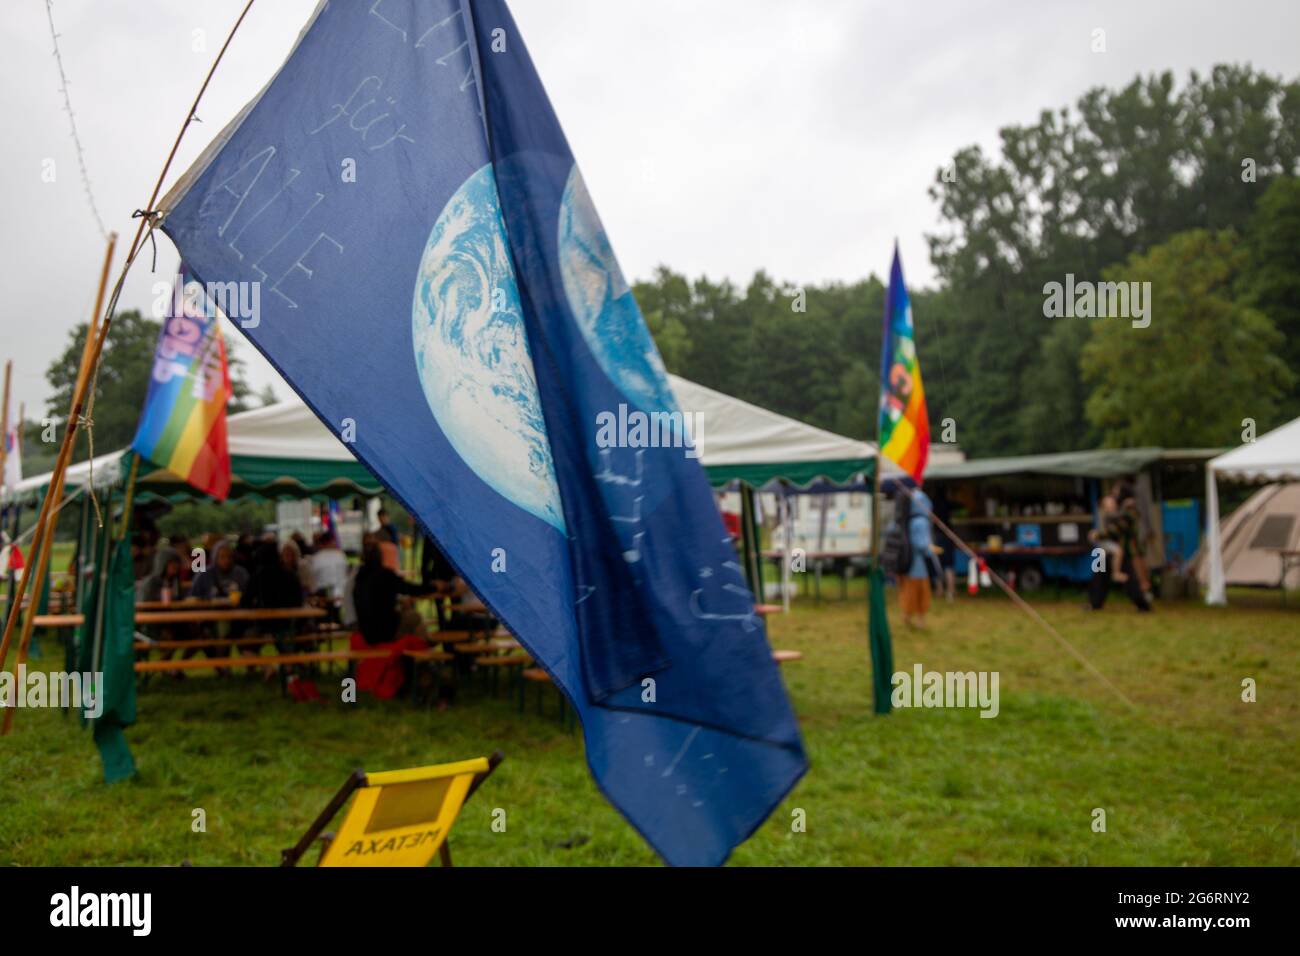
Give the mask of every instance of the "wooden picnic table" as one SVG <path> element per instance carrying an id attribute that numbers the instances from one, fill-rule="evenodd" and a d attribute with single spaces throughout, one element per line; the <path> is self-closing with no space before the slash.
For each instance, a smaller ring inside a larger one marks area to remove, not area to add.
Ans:
<path id="1" fill-rule="evenodd" d="M 328 615 L 324 609 L 309 607 L 293 608 L 233 608 L 220 610 L 136 611 L 135 624 L 166 624 L 235 621 L 271 621 L 321 619 Z M 85 621 L 82 614 L 59 614 L 55 615 L 38 615 L 34 620 L 34 626 L 52 628 L 81 626 Z"/>
<path id="2" fill-rule="evenodd" d="M 168 601 L 137 601 L 134 608 L 138 611 L 170 611 L 193 610 L 233 609 L 238 606 L 229 598 L 202 599 L 187 598 Z"/>

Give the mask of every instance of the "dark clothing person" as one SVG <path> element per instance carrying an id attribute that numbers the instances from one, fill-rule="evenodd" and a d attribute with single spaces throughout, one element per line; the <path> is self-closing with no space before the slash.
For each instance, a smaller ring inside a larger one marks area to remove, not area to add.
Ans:
<path id="1" fill-rule="evenodd" d="M 243 568 L 250 575 L 255 568 L 255 545 L 250 534 L 241 534 L 238 539 L 233 551 L 236 564 Z"/>
<path id="2" fill-rule="evenodd" d="M 378 562 L 367 560 L 357 573 L 352 591 L 359 630 L 367 643 L 372 645 L 389 643 L 397 638 L 401 617 L 397 604 L 400 595 L 421 596 L 430 593 L 428 588 L 407 581 Z"/>
<path id="3" fill-rule="evenodd" d="M 191 597 L 207 600 L 228 597 L 234 592 L 243 592 L 247 589 L 249 578 L 248 572 L 233 561 L 233 549 L 228 542 L 222 541 L 213 548 L 208 558 L 208 567 L 195 577 L 192 587 Z"/>
<path id="4" fill-rule="evenodd" d="M 180 573 L 181 561 L 177 552 L 169 546 L 162 546 L 154 552 L 153 571 L 143 582 L 142 593 L 142 601 L 161 601 L 165 590 L 170 600 L 180 600 L 183 596 Z"/>
<path id="5" fill-rule="evenodd" d="M 304 598 L 301 583 L 296 572 L 285 567 L 281 561 L 279 551 L 274 542 L 263 542 L 256 551 L 255 569 L 249 579 L 247 589 L 241 593 L 240 607 L 253 608 L 289 608 L 302 606 Z"/>
<path id="6" fill-rule="evenodd" d="M 1120 511 L 1108 516 L 1102 528 L 1091 536 L 1095 542 L 1100 539 L 1116 542 L 1121 547 L 1122 557 L 1120 567 L 1121 574 L 1125 576 L 1122 585 L 1126 593 L 1140 612 L 1146 612 L 1151 610 L 1137 574 L 1136 562 L 1139 549 L 1139 527 L 1140 519 L 1132 487 L 1123 482 L 1117 483 L 1112 494 L 1120 504 Z M 1122 583 L 1114 580 L 1109 570 L 1093 571 L 1089 586 L 1088 596 L 1090 608 L 1098 611 L 1105 605 L 1112 583 Z"/>
<path id="7" fill-rule="evenodd" d="M 1120 569 L 1127 576 L 1122 587 L 1139 611 L 1146 612 L 1151 610 L 1138 581 L 1132 558 L 1129 552 L 1125 551 Z M 1108 570 L 1100 570 L 1092 573 L 1088 591 L 1089 604 L 1093 610 L 1100 610 L 1104 605 L 1109 594 L 1112 583 L 1116 583 Z"/>
<path id="8" fill-rule="evenodd" d="M 431 538 L 424 536 L 422 540 L 421 567 L 421 581 L 428 589 L 438 585 L 451 585 L 458 574 L 446 556 Z"/>

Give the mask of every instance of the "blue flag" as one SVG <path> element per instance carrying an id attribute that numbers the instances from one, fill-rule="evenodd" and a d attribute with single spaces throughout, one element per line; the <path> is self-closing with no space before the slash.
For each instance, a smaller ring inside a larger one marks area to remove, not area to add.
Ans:
<path id="1" fill-rule="evenodd" d="M 218 138 L 163 203 L 164 227 L 204 283 L 229 283 L 227 296 L 261 306 L 235 322 L 320 417 L 405 505 L 477 593 L 553 678 L 581 718 L 591 773 L 606 796 L 669 863 L 718 864 L 765 819 L 807 768 L 798 728 L 745 580 L 697 457 L 708 426 L 675 402 L 663 367 L 514 22 L 500 0 L 385 0 L 371 4 L 321 4 L 274 81 Z"/>

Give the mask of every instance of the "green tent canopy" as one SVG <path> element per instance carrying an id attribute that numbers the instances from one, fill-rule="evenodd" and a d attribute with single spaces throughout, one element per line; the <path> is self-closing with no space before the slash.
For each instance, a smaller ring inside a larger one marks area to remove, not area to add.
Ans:
<path id="1" fill-rule="evenodd" d="M 822 479 L 838 484 L 872 473 L 875 446 L 825 431 L 674 376 L 669 376 L 680 409 L 686 416 L 687 430 L 702 432 L 695 436 L 709 481 L 716 488 L 738 480 L 757 488 L 777 479 L 802 488 Z M 229 416 L 227 423 L 232 466 L 231 498 L 254 494 L 266 497 L 320 497 L 373 496 L 383 492 L 379 481 L 297 396 L 288 400 Z M 93 483 L 97 490 L 120 486 L 126 477 L 126 452 L 118 451 L 70 466 L 66 481 L 70 492 Z M 142 460 L 136 483 L 136 497 L 196 498 L 200 494 L 165 469 Z M 39 503 L 49 481 L 49 473 L 24 479 L 14 490 L 16 500 Z"/>
<path id="2" fill-rule="evenodd" d="M 1012 456 L 936 463 L 927 469 L 925 477 L 927 481 L 959 480 L 1021 474 L 1033 474 L 1102 479 L 1115 478 L 1136 473 L 1158 462 L 1201 462 L 1219 453 L 1220 449 L 1166 449 L 1154 447 L 1101 449 L 1021 456 Z"/>

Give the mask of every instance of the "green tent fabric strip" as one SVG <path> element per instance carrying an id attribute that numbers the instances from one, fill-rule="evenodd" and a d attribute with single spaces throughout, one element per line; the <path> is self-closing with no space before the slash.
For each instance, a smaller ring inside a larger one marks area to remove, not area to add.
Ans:
<path id="1" fill-rule="evenodd" d="M 256 494 L 266 498 L 318 495 L 336 498 L 352 495 L 374 496 L 382 493 L 382 486 L 369 470 L 355 460 L 318 460 L 232 456 L 232 483 L 230 499 Z M 154 496 L 176 501 L 206 497 L 167 472 L 153 466 L 152 470 L 143 469 L 137 481 L 137 497 L 144 500 Z M 114 462 L 96 468 L 94 485 L 97 492 L 122 487 L 128 468 L 128 452 L 123 452 Z M 30 488 L 18 499 L 26 502 L 40 502 L 49 485 L 36 488 Z"/>
<path id="2" fill-rule="evenodd" d="M 737 480 L 752 487 L 759 488 L 774 480 L 781 480 L 798 487 L 806 487 L 820 480 L 826 480 L 836 484 L 847 483 L 859 475 L 865 474 L 869 481 L 874 473 L 874 460 L 866 458 L 825 461 L 809 461 L 705 466 L 706 474 L 711 485 L 717 489 Z"/>
<path id="3" fill-rule="evenodd" d="M 1167 449 L 1147 447 L 1126 449 L 1108 449 L 969 460 L 945 465 L 935 465 L 926 470 L 926 480 L 956 480 L 1016 474 L 1037 474 L 1089 478 L 1115 478 L 1133 473 L 1159 461 L 1194 461 L 1211 459 L 1220 452 L 1213 449 Z"/>

